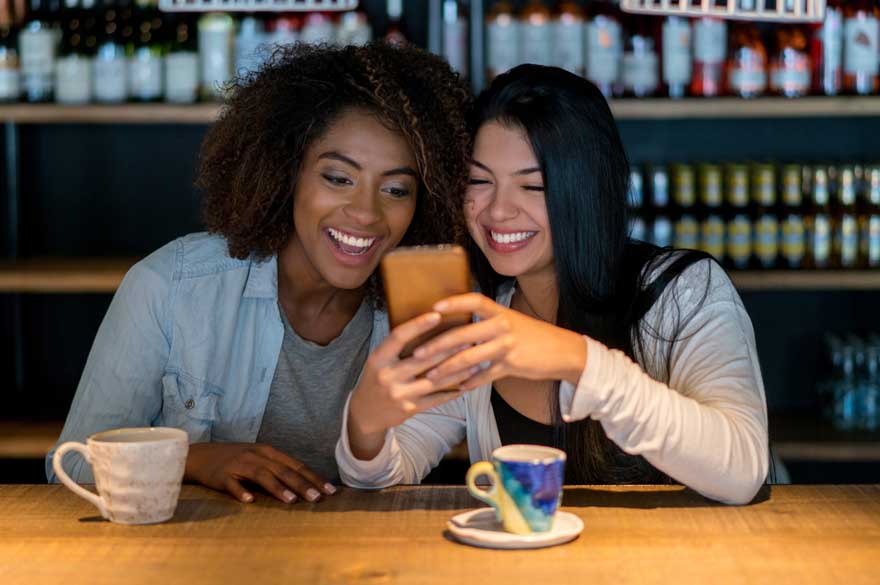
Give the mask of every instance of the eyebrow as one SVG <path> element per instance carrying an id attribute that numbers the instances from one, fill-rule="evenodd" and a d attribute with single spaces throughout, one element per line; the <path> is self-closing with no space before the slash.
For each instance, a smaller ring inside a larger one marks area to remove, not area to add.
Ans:
<path id="1" fill-rule="evenodd" d="M 542 172 L 540 167 L 529 167 L 511 173 L 512 176 L 523 176 L 538 172 Z M 492 170 L 484 164 L 474 159 L 471 159 L 471 163 L 476 166 L 486 171 L 494 174 Z"/>
<path id="2" fill-rule="evenodd" d="M 317 159 L 327 159 L 339 161 L 352 167 L 359 171 L 363 170 L 363 167 L 358 163 L 349 157 L 334 151 L 329 151 L 319 155 Z M 417 172 L 412 168 L 405 166 L 403 167 L 399 167 L 383 172 L 381 176 L 407 175 L 417 178 L 418 176 Z"/>

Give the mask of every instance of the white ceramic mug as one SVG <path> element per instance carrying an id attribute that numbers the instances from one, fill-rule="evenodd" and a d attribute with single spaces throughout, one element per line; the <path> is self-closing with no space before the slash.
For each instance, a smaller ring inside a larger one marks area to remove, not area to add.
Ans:
<path id="1" fill-rule="evenodd" d="M 176 508 L 183 477 L 189 444 L 186 432 L 173 428 L 155 427 L 118 429 L 97 433 L 88 437 L 87 443 L 67 442 L 59 447 L 53 456 L 53 467 L 57 476 L 65 486 L 97 507 L 105 519 L 124 524 L 145 524 L 162 522 L 171 518 Z M 70 451 L 79 452 L 92 465 L 98 494 L 89 491 L 72 480 L 62 468 L 63 456 Z"/>

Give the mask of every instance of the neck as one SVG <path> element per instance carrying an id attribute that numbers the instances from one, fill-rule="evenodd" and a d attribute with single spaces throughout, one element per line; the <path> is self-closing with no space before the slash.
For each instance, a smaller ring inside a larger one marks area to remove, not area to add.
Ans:
<path id="1" fill-rule="evenodd" d="M 547 270 L 533 274 L 525 274 L 517 277 L 517 289 L 524 300 L 524 304 L 537 318 L 552 323 L 556 321 L 559 300 L 558 295 L 558 287 L 555 273 L 552 267 Z"/>

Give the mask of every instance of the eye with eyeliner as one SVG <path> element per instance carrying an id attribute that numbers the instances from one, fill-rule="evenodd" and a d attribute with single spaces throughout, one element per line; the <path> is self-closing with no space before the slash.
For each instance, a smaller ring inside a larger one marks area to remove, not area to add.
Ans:
<path id="1" fill-rule="evenodd" d="M 352 183 L 352 182 L 348 177 L 340 175 L 336 175 L 328 173 L 322 173 L 322 178 L 331 184 L 335 186 L 339 186 L 348 185 Z"/>

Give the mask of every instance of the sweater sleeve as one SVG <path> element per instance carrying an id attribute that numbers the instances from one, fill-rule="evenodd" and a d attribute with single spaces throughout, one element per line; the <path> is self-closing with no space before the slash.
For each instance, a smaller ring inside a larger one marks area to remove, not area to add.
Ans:
<path id="1" fill-rule="evenodd" d="M 466 430 L 466 397 L 462 396 L 440 406 L 412 417 L 399 426 L 387 431 L 383 447 L 372 460 L 364 461 L 355 457 L 350 446 L 347 428 L 348 424 L 350 396 L 345 406 L 341 433 L 336 448 L 336 459 L 342 481 L 349 486 L 362 489 L 383 488 L 399 484 L 418 484 L 440 461 L 447 452 L 464 439 Z"/>
<path id="2" fill-rule="evenodd" d="M 608 437 L 628 453 L 641 455 L 659 470 L 709 498 L 732 504 L 750 503 L 767 476 L 769 457 L 766 403 L 752 326 L 746 311 L 726 274 L 715 263 L 701 262 L 687 269 L 645 317 L 643 361 L 657 377 L 664 377 L 668 353 L 668 384 L 657 381 L 621 352 L 587 337 L 587 362 L 577 386 L 562 383 L 560 401 L 565 421 L 590 417 L 600 422 Z M 669 351 L 671 326 L 679 316 L 684 326 Z"/>

